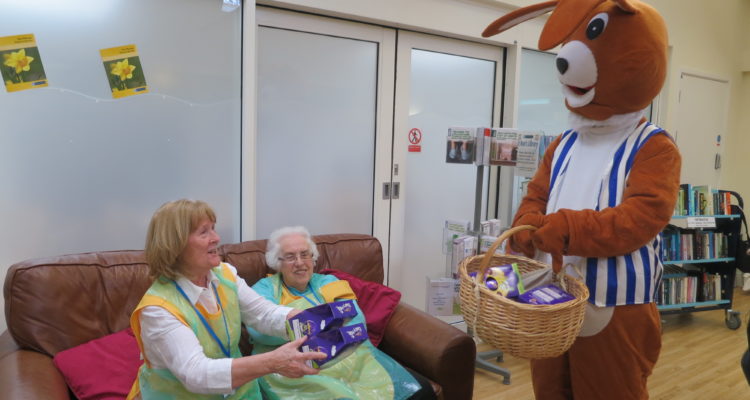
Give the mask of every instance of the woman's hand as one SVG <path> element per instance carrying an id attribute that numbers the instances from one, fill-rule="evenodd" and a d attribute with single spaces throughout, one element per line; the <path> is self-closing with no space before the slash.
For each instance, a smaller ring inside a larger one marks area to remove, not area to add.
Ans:
<path id="1" fill-rule="evenodd" d="M 287 314 L 286 319 L 288 320 L 292 318 L 303 311 L 302 309 L 293 309 Z"/>
<path id="2" fill-rule="evenodd" d="M 308 352 L 304 353 L 297 350 L 304 342 L 308 338 L 305 336 L 285 344 L 268 354 L 272 356 L 273 363 L 271 365 L 272 371 L 280 374 L 286 377 L 293 378 L 299 378 L 305 375 L 311 375 L 318 374 L 318 369 L 307 366 L 306 361 L 311 360 L 316 360 L 325 358 L 327 354 L 320 352 Z"/>

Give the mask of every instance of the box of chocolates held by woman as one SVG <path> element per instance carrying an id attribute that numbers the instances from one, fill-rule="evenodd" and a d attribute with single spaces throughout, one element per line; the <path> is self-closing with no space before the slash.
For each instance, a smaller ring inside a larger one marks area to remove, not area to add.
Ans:
<path id="1" fill-rule="evenodd" d="M 357 315 L 357 311 L 352 300 L 343 300 L 329 303 L 325 303 L 305 310 L 287 320 L 287 329 L 290 339 L 293 340 L 303 336 L 313 336 L 327 329 L 341 326 L 347 321 Z"/>
<path id="2" fill-rule="evenodd" d="M 302 352 L 309 352 L 316 351 L 325 353 L 327 357 L 319 360 L 311 360 L 311 366 L 315 368 L 324 368 L 330 366 L 336 361 L 344 358 L 355 350 L 359 344 L 368 339 L 367 331 L 364 324 L 360 323 L 347 326 L 325 330 L 307 339 L 300 348 Z"/>

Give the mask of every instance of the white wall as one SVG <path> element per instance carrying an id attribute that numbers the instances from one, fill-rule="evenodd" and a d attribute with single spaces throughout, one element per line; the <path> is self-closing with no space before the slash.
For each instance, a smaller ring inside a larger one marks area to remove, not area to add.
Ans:
<path id="1" fill-rule="evenodd" d="M 520 45 L 535 47 L 545 18 L 539 18 L 520 25 L 512 30 L 488 39 L 481 38 L 481 33 L 488 24 L 514 8 L 511 4 L 534 4 L 529 0 L 516 0 L 503 2 L 490 0 L 382 0 L 375 1 L 365 0 L 293 0 L 283 1 L 261 0 L 256 3 L 262 5 L 270 5 L 350 19 L 452 37 L 492 43 L 512 44 L 516 40 Z"/>
<path id="2" fill-rule="evenodd" d="M 651 0 L 647 2 L 661 12 L 667 23 L 669 34 L 669 42 L 672 47 L 670 73 L 667 84 L 666 118 L 663 124 L 667 130 L 673 129 L 676 124 L 674 117 L 677 105 L 679 72 L 685 70 L 728 79 L 730 86 L 730 99 L 725 147 L 725 157 L 720 183 L 722 187 L 739 191 L 746 198 L 750 198 L 750 182 L 743 178 L 750 165 L 750 159 L 746 155 L 750 147 L 750 143 L 746 133 L 750 128 L 746 113 L 750 100 L 746 72 L 744 79 L 742 70 L 748 70 L 750 55 L 750 43 L 748 39 L 750 32 L 746 22 L 750 20 L 750 2 L 743 0 L 706 1 L 702 0 Z"/>
<path id="3" fill-rule="evenodd" d="M 750 26 L 750 1 L 744 0 L 707 1 L 703 0 L 646 0 L 662 14 L 667 23 L 671 50 L 670 69 L 660 105 L 660 122 L 667 131 L 676 126 L 674 117 L 677 104 L 679 71 L 686 70 L 724 78 L 730 81 L 730 105 L 724 167 L 721 183 L 723 187 L 736 190 L 750 199 L 750 181 L 744 179 L 742 171 L 750 170 L 750 157 L 745 156 L 750 149 L 750 126 L 745 110 L 750 106 L 750 86 L 748 72 L 750 68 Z M 262 0 L 258 3 L 333 16 L 476 41 L 508 44 L 516 42 L 521 46 L 535 49 L 539 33 L 546 19 L 542 17 L 522 24 L 493 38 L 483 39 L 480 35 L 485 26 L 498 17 L 518 6 L 534 4 L 535 0 L 408 0 L 355 1 L 351 0 L 288 0 L 284 1 Z M 513 84 L 515 78 L 511 76 L 507 84 Z"/>

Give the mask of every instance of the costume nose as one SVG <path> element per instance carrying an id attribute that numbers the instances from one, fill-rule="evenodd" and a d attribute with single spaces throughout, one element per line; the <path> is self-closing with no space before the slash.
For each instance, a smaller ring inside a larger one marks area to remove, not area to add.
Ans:
<path id="1" fill-rule="evenodd" d="M 568 68 L 568 61 L 564 58 L 558 58 L 560 57 L 556 58 L 556 67 L 560 74 L 565 74 Z"/>

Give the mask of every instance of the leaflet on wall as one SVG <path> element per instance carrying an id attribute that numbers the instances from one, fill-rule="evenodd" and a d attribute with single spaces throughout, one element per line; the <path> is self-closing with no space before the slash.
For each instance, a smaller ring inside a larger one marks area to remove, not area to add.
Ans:
<path id="1" fill-rule="evenodd" d="M 135 44 L 128 45 L 110 48 L 100 50 L 101 56 L 113 98 L 120 98 L 137 94 L 148 93 L 145 77 Z"/>
<path id="2" fill-rule="evenodd" d="M 448 131 L 446 149 L 446 163 L 472 164 L 475 158 L 474 153 L 475 148 L 474 133 L 475 128 L 450 127 Z"/>
<path id="3" fill-rule="evenodd" d="M 541 134 L 538 133 L 523 132 L 519 133 L 517 158 L 515 171 L 515 175 L 531 178 L 535 173 L 539 164 L 539 150 Z"/>
<path id="4" fill-rule="evenodd" d="M 24 34 L 22 35 L 0 37 L 0 57 L 2 61 L 0 65 L 0 71 L 7 91 L 12 92 L 48 86 L 46 75 L 42 63 L 39 51 L 33 34 Z"/>
<path id="5" fill-rule="evenodd" d="M 516 165 L 518 146 L 518 130 L 511 128 L 493 128 L 490 152 L 490 165 L 497 165 L 512 166 Z"/>

